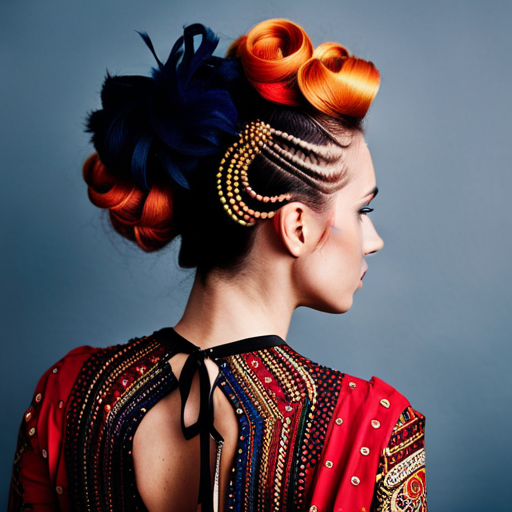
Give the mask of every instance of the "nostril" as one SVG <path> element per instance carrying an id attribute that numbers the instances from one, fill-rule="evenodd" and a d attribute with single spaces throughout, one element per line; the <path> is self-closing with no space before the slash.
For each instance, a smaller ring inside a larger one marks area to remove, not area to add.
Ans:
<path id="1" fill-rule="evenodd" d="M 365 252 L 365 255 L 369 255 L 374 254 L 378 252 L 383 248 L 384 244 L 382 243 L 380 243 L 375 249 Z"/>

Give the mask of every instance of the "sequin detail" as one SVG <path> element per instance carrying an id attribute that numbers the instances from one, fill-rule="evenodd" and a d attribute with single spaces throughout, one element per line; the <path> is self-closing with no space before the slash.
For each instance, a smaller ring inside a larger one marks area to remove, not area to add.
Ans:
<path id="1" fill-rule="evenodd" d="M 288 508 L 301 512 L 308 510 L 310 497 L 308 493 L 320 462 L 325 438 L 341 388 L 342 374 L 311 362 L 284 345 L 222 358 L 219 364 L 218 387 L 231 402 L 239 424 L 239 438 L 227 493 L 226 510 L 260 510 L 279 511 Z M 69 489 L 75 490 L 73 498 L 75 510 L 123 509 L 126 500 L 130 500 L 130 510 L 146 510 L 136 488 L 131 456 L 133 437 L 142 418 L 163 396 L 176 389 L 178 384 L 167 361 L 172 357 L 170 350 L 148 338 L 135 339 L 121 349 L 113 347 L 99 351 L 86 362 L 73 389 L 68 412 L 66 457 L 68 470 Z M 120 454 L 105 448 L 119 445 Z"/>

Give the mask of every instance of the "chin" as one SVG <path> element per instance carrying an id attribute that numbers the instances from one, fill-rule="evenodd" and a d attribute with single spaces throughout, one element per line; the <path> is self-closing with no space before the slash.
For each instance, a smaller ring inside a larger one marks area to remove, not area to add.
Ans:
<path id="1" fill-rule="evenodd" d="M 313 305 L 306 305 L 309 307 L 318 311 L 331 314 L 341 314 L 345 313 L 352 307 L 353 301 L 353 296 L 347 297 L 342 301 L 338 300 L 333 300 L 328 302 L 324 300 L 320 303 L 317 303 Z"/>

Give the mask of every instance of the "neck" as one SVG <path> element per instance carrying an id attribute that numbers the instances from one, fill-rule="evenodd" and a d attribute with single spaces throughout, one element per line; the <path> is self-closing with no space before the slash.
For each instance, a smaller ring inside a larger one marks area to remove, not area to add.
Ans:
<path id="1" fill-rule="evenodd" d="M 243 272 L 229 278 L 218 273 L 209 275 L 204 284 L 197 273 L 184 314 L 175 327 L 176 332 L 202 349 L 250 337 L 273 334 L 277 335 L 286 340 L 291 318 L 297 302 L 293 300 L 293 291 L 279 278 L 284 273 L 278 269 L 273 270 L 260 263 L 261 268 Z"/>

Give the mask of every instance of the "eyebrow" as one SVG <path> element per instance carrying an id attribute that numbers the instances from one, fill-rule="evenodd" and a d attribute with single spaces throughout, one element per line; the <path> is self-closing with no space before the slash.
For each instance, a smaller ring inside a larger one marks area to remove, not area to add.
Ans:
<path id="1" fill-rule="evenodd" d="M 376 185 L 371 191 L 364 196 L 362 197 L 366 197 L 373 194 L 373 198 L 375 198 L 377 195 L 379 191 L 378 187 Z"/>

